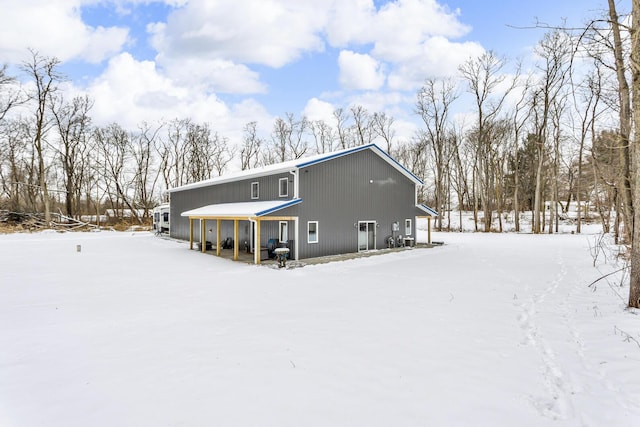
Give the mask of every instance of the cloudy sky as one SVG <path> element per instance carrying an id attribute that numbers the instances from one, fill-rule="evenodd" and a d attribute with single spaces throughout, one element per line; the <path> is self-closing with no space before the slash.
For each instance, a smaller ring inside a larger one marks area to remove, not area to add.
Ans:
<path id="1" fill-rule="evenodd" d="M 527 58 L 543 31 L 513 28 L 533 25 L 537 21 L 559 25 L 564 17 L 573 25 L 602 14 L 606 0 L 392 0 L 0 0 L 0 63 L 17 64 L 29 58 L 28 48 L 62 60 L 62 70 L 68 77 L 68 92 L 86 92 L 96 101 L 92 116 L 97 125 L 115 122 L 133 129 L 139 122 L 187 117 L 210 124 L 219 132 L 232 138 L 251 120 L 268 129 L 274 117 L 292 113 L 316 119 L 329 117 L 332 109 L 358 104 L 372 111 L 383 111 L 395 117 L 397 125 L 409 132 L 416 91 L 427 77 L 452 75 L 463 60 L 489 49 L 509 58 Z M 630 9 L 623 0 L 618 7 Z"/>

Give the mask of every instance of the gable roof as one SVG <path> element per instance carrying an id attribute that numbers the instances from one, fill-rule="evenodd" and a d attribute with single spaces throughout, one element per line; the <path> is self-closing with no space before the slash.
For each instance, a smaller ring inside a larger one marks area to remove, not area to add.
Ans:
<path id="1" fill-rule="evenodd" d="M 172 188 L 167 191 L 173 192 L 221 184 L 265 176 L 295 171 L 301 168 L 328 161 L 351 154 L 367 150 L 371 150 L 417 185 L 421 185 L 424 183 L 406 168 L 375 144 L 370 144 L 361 146 L 345 149 L 329 153 L 325 153 L 297 159 L 253 169 L 233 172 L 213 178 Z"/>

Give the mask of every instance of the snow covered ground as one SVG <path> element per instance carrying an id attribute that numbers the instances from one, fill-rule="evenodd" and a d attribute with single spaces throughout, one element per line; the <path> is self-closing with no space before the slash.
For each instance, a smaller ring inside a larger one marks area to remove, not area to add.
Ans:
<path id="1" fill-rule="evenodd" d="M 629 289 L 617 273 L 589 288 L 591 281 L 622 266 L 611 247 L 600 250 L 593 267 L 596 235 L 546 235 L 458 233 L 434 233 L 433 239 L 446 242 L 443 246 L 286 270 L 236 263 L 188 250 L 188 244 L 155 237 L 148 233 L 51 233 L 0 235 L 0 426 L 448 426 L 637 426 L 640 419 L 640 315 L 624 308 Z"/>

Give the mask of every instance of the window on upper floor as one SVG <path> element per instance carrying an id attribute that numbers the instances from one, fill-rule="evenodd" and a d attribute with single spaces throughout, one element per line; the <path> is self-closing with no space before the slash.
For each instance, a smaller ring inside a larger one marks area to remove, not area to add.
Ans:
<path id="1" fill-rule="evenodd" d="M 252 182 L 251 185 L 251 199 L 258 199 L 259 197 L 259 182 Z"/>
<path id="2" fill-rule="evenodd" d="M 286 178 L 280 178 L 279 181 L 279 197 L 287 197 L 288 195 L 288 178 L 284 177 Z"/>

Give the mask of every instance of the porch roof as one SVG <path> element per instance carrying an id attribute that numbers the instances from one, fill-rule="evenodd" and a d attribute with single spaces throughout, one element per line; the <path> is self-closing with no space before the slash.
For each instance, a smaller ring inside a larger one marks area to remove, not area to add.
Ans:
<path id="1" fill-rule="evenodd" d="M 301 203 L 303 199 L 297 198 L 298 199 L 265 201 L 247 202 L 213 204 L 186 211 L 181 213 L 182 217 L 197 218 L 252 218 L 261 217 L 291 206 Z"/>
<path id="2" fill-rule="evenodd" d="M 415 206 L 420 210 L 426 213 L 427 213 L 428 216 L 437 217 L 439 213 L 432 208 L 431 208 L 423 204 L 419 204 Z"/>

